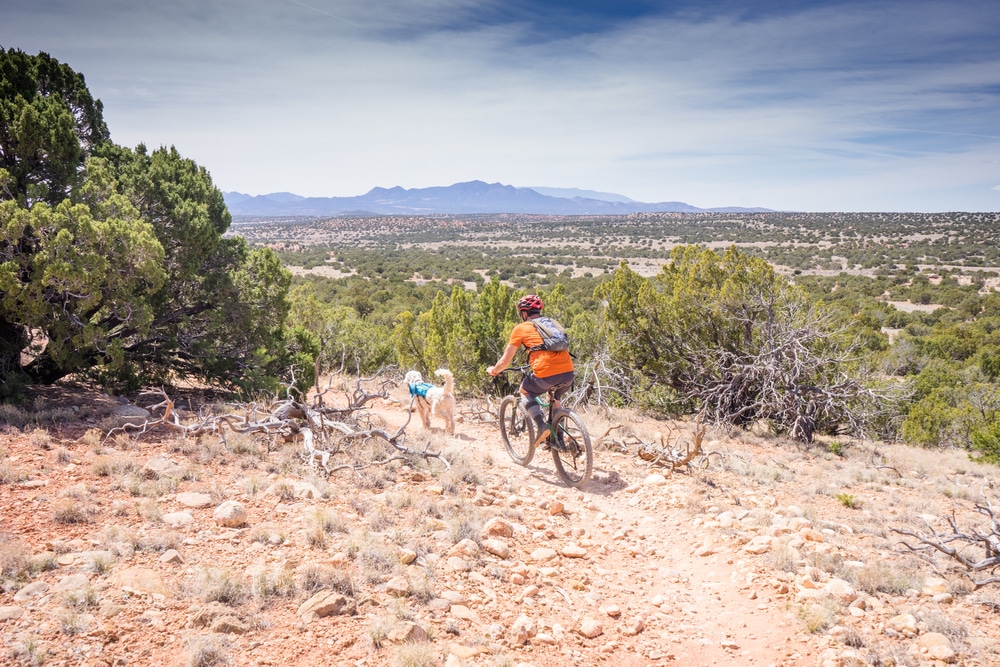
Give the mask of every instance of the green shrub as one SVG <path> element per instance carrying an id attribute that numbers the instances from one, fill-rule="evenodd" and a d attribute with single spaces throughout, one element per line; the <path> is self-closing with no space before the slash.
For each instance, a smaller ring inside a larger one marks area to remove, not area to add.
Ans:
<path id="1" fill-rule="evenodd" d="M 1000 420 L 992 424 L 972 433 L 972 447 L 975 452 L 978 452 L 978 456 L 973 456 L 974 460 L 996 464 L 1000 464 Z"/>

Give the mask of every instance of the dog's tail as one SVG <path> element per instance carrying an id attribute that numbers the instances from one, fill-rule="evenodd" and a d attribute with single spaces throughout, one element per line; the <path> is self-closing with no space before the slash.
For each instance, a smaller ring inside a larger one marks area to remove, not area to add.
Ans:
<path id="1" fill-rule="evenodd" d="M 445 384 L 443 390 L 446 395 L 450 395 L 453 394 L 453 388 L 454 384 L 453 375 L 448 369 L 439 369 L 435 371 L 435 375 L 444 379 Z"/>

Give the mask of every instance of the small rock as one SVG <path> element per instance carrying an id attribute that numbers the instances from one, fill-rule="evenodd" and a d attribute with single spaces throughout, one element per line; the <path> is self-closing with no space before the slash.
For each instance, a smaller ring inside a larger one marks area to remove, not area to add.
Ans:
<path id="1" fill-rule="evenodd" d="M 471 568 L 470 564 L 464 559 L 458 556 L 450 556 L 446 562 L 449 569 L 454 572 L 468 572 Z"/>
<path id="2" fill-rule="evenodd" d="M 929 632 L 920 636 L 917 642 L 917 646 L 922 652 L 926 652 L 927 657 L 947 663 L 952 663 L 956 661 L 957 656 L 948 637 L 940 633 L 934 632 Z"/>
<path id="3" fill-rule="evenodd" d="M 600 611 L 613 618 L 618 618 L 621 614 L 621 608 L 614 604 L 610 604 L 599 608 L 599 612 Z"/>
<path id="4" fill-rule="evenodd" d="M 467 603 L 466 598 L 460 592 L 452 590 L 446 590 L 441 593 L 441 598 L 448 600 L 452 604 L 457 604 L 466 605 Z"/>
<path id="5" fill-rule="evenodd" d="M 823 586 L 822 590 L 830 596 L 844 603 L 849 604 L 857 598 L 857 593 L 853 587 L 847 582 L 838 578 L 833 578 Z"/>
<path id="6" fill-rule="evenodd" d="M 461 604 L 452 604 L 449 613 L 453 616 L 460 619 L 469 621 L 477 625 L 482 625 L 482 622 L 476 612 Z"/>
<path id="7" fill-rule="evenodd" d="M 537 635 L 537 626 L 533 620 L 527 616 L 521 615 L 515 621 L 511 627 L 512 642 L 519 645 L 524 644 L 529 640 Z"/>
<path id="8" fill-rule="evenodd" d="M 386 583 L 386 593 L 395 597 L 407 597 L 410 593 L 410 586 L 408 581 L 403 577 L 399 576 L 391 579 Z"/>
<path id="9" fill-rule="evenodd" d="M 166 513 L 162 517 L 163 522 L 169 526 L 176 528 L 181 528 L 189 526 L 194 522 L 194 517 L 189 513 L 184 511 Z"/>
<path id="10" fill-rule="evenodd" d="M 547 511 L 549 515 L 553 516 L 564 513 L 565 506 L 563 502 L 558 500 L 553 500 L 549 502 Z"/>
<path id="11" fill-rule="evenodd" d="M 242 526 L 246 523 L 247 515 L 247 511 L 243 504 L 237 501 L 231 500 L 227 500 L 218 506 L 214 512 L 214 517 L 217 524 L 227 527 L 238 527 Z"/>
<path id="12" fill-rule="evenodd" d="M 298 608 L 297 613 L 307 622 L 319 617 L 324 617 L 332 615 L 353 615 L 356 609 L 354 601 L 339 593 L 327 590 L 323 590 L 313 595 Z"/>
<path id="13" fill-rule="evenodd" d="M 404 548 L 400 550 L 399 555 L 399 559 L 401 563 L 408 565 L 413 563 L 417 558 L 417 553 L 412 550 Z"/>
<path id="14" fill-rule="evenodd" d="M 183 492 L 176 495 L 176 501 L 187 507 L 196 508 L 204 508 L 215 504 L 212 496 L 203 493 L 191 492 Z"/>
<path id="15" fill-rule="evenodd" d="M 499 517 L 493 517 L 485 523 L 480 533 L 482 538 L 497 537 L 509 538 L 513 536 L 513 528 L 509 522 Z"/>
<path id="16" fill-rule="evenodd" d="M 0 606 L 0 621 L 16 620 L 24 614 L 24 609 L 17 606 Z"/>
<path id="17" fill-rule="evenodd" d="M 160 454 L 155 456 L 150 459 L 143 468 L 143 476 L 153 479 L 164 478 L 182 479 L 185 474 L 185 468 L 177 462 L 164 455 Z"/>
<path id="18" fill-rule="evenodd" d="M 61 593 L 74 591 L 78 591 L 85 588 L 89 585 L 89 580 L 86 574 L 74 574 L 62 578 L 52 589 L 52 593 Z"/>
<path id="19" fill-rule="evenodd" d="M 665 476 L 658 474 L 651 474 L 642 481 L 642 486 L 654 487 L 663 486 L 667 484 L 667 480 Z"/>
<path id="20" fill-rule="evenodd" d="M 509 557 L 510 549 L 508 545 L 505 541 L 498 539 L 487 539 L 482 542 L 482 548 L 489 553 L 505 560 Z"/>
<path id="21" fill-rule="evenodd" d="M 905 636 L 916 636 L 919 632 L 916 619 L 912 614 L 905 613 L 893 617 L 888 620 L 885 628 L 893 630 Z"/>
<path id="22" fill-rule="evenodd" d="M 546 547 L 542 547 L 534 550 L 531 554 L 531 559 L 536 562 L 547 562 L 555 559 L 558 557 L 558 553 L 554 549 Z"/>
<path id="23" fill-rule="evenodd" d="M 28 584 L 21 588 L 14 596 L 14 601 L 24 601 L 43 594 L 49 589 L 49 584 L 43 581 L 37 581 Z"/>
<path id="24" fill-rule="evenodd" d="M 159 561 L 163 563 L 182 564 L 185 562 L 180 553 L 174 549 L 170 549 L 166 551 L 159 557 Z"/>
<path id="25" fill-rule="evenodd" d="M 389 631 L 386 636 L 387 640 L 394 643 L 417 642 L 426 642 L 430 640 L 426 630 L 417 624 L 409 621 L 404 621 L 395 624 Z"/>
<path id="26" fill-rule="evenodd" d="M 452 603 L 443 598 L 434 598 L 427 602 L 427 607 L 432 610 L 439 612 L 449 612 Z"/>
<path id="27" fill-rule="evenodd" d="M 236 610 L 220 602 L 210 602 L 197 609 L 188 622 L 188 626 L 192 628 L 205 628 L 211 626 L 218 618 L 227 617 L 237 617 Z"/>
<path id="28" fill-rule="evenodd" d="M 772 537 L 765 535 L 758 535 L 751 539 L 743 548 L 744 551 L 751 554 L 761 554 L 765 553 L 771 549 Z"/>
<path id="29" fill-rule="evenodd" d="M 570 544 L 565 546 L 561 549 L 561 553 L 564 557 L 571 558 L 584 558 L 587 554 L 587 550 L 575 544 Z"/>
<path id="30" fill-rule="evenodd" d="M 594 638 L 603 634 L 603 625 L 598 621 L 589 617 L 585 617 L 580 623 L 577 632 L 582 636 L 588 638 Z"/>
<path id="31" fill-rule="evenodd" d="M 210 627 L 210 631 L 225 634 L 246 634 L 249 630 L 249 626 L 243 622 L 238 618 L 234 616 L 223 616 L 215 620 Z"/>
<path id="32" fill-rule="evenodd" d="M 629 619 L 620 631 L 623 635 L 630 636 L 634 636 L 642 632 L 645 626 L 645 621 L 643 615 L 638 615 Z"/>
<path id="33" fill-rule="evenodd" d="M 466 538 L 457 543 L 448 551 L 448 555 L 457 555 L 471 558 L 476 556 L 479 550 L 479 546 L 473 540 Z"/>

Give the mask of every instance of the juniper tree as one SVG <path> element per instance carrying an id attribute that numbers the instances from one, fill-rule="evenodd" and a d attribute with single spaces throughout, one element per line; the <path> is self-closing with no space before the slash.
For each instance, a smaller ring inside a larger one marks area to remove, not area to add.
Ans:
<path id="1" fill-rule="evenodd" d="M 175 148 L 123 148 L 113 144 L 103 120 L 101 102 L 92 98 L 81 75 L 43 53 L 36 56 L 0 49 L 0 379 L 0 396 L 17 392 L 18 381 L 51 382 L 72 373 L 83 373 L 109 385 L 134 386 L 190 375 L 212 382 L 248 387 L 274 377 L 293 355 L 311 347 L 284 330 L 290 276 L 270 250 L 250 248 L 242 239 L 223 236 L 232 220 L 206 169 L 181 156 Z"/>
<path id="2" fill-rule="evenodd" d="M 669 412 L 704 411 L 718 422 L 745 428 L 760 420 L 801 440 L 809 442 L 817 431 L 835 432 L 843 427 L 860 433 L 877 425 L 889 395 L 876 388 L 863 373 L 858 340 L 832 314 L 778 274 L 764 261 L 731 248 L 721 255 L 699 246 L 675 247 L 670 262 L 653 279 L 642 278 L 623 263 L 610 281 L 599 287 L 597 294 L 606 301 L 606 320 L 612 355 L 623 367 L 632 368 L 639 387 L 632 395 Z"/>

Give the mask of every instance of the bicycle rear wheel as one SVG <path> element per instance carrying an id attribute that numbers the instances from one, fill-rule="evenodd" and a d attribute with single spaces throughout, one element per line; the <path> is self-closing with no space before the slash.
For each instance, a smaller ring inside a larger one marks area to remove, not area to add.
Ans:
<path id="1" fill-rule="evenodd" d="M 508 453 L 515 462 L 523 466 L 527 465 L 532 459 L 535 451 L 533 425 L 532 421 L 521 406 L 517 396 L 507 396 L 502 401 L 498 411 L 500 423 L 501 438 Z"/>
<path id="2" fill-rule="evenodd" d="M 586 428 L 580 419 L 575 413 L 568 411 L 560 411 L 555 418 L 555 430 L 558 440 L 551 448 L 556 470 L 562 479 L 571 487 L 579 487 L 589 479 L 592 473 L 593 463 L 593 454 L 589 435 Z"/>

